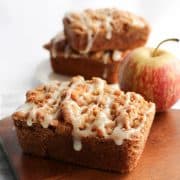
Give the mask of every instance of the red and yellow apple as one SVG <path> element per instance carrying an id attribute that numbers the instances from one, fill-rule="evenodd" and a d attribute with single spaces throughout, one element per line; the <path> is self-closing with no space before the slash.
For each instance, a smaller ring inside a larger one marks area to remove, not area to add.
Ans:
<path id="1" fill-rule="evenodd" d="M 120 86 L 122 90 L 127 91 L 133 91 L 139 93 L 145 97 L 145 99 L 149 100 L 155 103 L 157 111 L 164 111 L 170 108 L 180 97 L 180 61 L 175 56 L 168 52 L 164 50 L 156 50 L 156 54 L 154 51 L 156 49 L 146 47 L 142 47 L 134 50 L 127 56 L 121 69 L 120 76 Z"/>

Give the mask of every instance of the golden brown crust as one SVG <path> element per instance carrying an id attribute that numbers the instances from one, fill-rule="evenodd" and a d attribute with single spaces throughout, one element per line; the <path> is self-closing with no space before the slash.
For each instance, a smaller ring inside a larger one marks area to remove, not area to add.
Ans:
<path id="1" fill-rule="evenodd" d="M 144 19 L 133 14 L 128 12 L 122 11 L 115 9 L 102 9 L 98 10 L 87 10 L 82 13 L 70 13 L 64 17 L 63 24 L 64 22 L 64 30 L 67 37 L 69 43 L 72 48 L 80 52 L 85 50 L 88 44 L 88 31 L 92 31 L 93 36 L 93 41 L 92 45 L 88 51 L 93 51 L 110 50 L 117 49 L 121 50 L 132 49 L 141 46 L 145 44 L 148 38 L 150 32 L 150 28 L 148 24 Z M 106 24 L 106 20 L 110 13 L 111 20 L 110 25 L 111 23 L 111 28 L 112 34 L 110 38 L 106 38 L 107 29 Z M 98 25 L 100 21 L 101 25 Z"/>

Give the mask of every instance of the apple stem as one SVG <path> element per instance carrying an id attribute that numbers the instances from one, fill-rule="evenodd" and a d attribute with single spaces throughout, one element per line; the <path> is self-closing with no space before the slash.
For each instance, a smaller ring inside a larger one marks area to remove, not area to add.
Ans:
<path id="1" fill-rule="evenodd" d="M 159 48 L 161 45 L 162 44 L 168 41 L 172 41 L 179 42 L 180 40 L 176 38 L 169 38 L 171 39 L 166 39 L 160 42 L 154 50 L 152 54 L 152 57 L 155 57 Z"/>

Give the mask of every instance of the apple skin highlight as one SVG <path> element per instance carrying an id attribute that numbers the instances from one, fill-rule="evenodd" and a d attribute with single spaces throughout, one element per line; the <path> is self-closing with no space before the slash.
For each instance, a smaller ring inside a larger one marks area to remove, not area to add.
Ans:
<path id="1" fill-rule="evenodd" d="M 156 105 L 156 109 L 158 112 L 165 111 L 171 107 L 180 97 L 180 62 L 171 54 L 165 51 L 160 50 L 156 57 L 151 57 L 152 49 L 143 47 L 144 48 L 139 48 L 131 52 L 126 58 L 122 67 L 120 77 L 120 86 L 122 90 L 127 91 L 133 91 L 139 93 L 145 97 L 145 99 L 154 102 Z"/>

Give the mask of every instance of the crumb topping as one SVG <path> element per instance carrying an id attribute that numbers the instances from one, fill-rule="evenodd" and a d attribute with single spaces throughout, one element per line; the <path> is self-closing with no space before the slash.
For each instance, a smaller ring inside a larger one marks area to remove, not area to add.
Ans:
<path id="1" fill-rule="evenodd" d="M 26 120 L 28 125 L 29 126 L 30 126 L 34 123 L 40 123 L 44 128 L 48 128 L 49 124 L 50 125 L 56 124 L 56 120 L 57 122 L 60 111 L 59 107 L 61 102 L 61 97 L 64 91 L 68 86 L 69 82 L 65 82 L 61 83 L 56 81 L 53 81 L 45 85 L 40 86 L 33 90 L 28 91 L 26 94 L 26 103 L 18 108 L 17 112 L 13 114 L 13 118 L 16 120 Z"/>
<path id="2" fill-rule="evenodd" d="M 94 136 L 101 138 L 106 138 L 113 139 L 117 145 L 121 145 L 124 139 L 129 139 L 140 130 L 146 121 L 146 118 L 151 114 L 155 112 L 155 106 L 153 103 L 145 101 L 143 97 L 133 92 L 125 93 L 115 86 L 109 85 L 103 80 L 99 78 L 93 78 L 90 80 L 84 80 L 82 76 L 72 77 L 71 81 L 62 83 L 56 82 L 52 82 L 48 84 L 27 92 L 26 99 L 26 103 L 17 110 L 17 112 L 13 114 L 13 120 L 23 120 L 27 121 L 28 126 L 38 122 L 46 129 L 49 125 L 56 126 L 59 121 L 60 113 L 64 121 L 73 125 L 72 133 L 74 140 L 74 149 L 78 151 L 82 148 L 81 137 Z"/>

